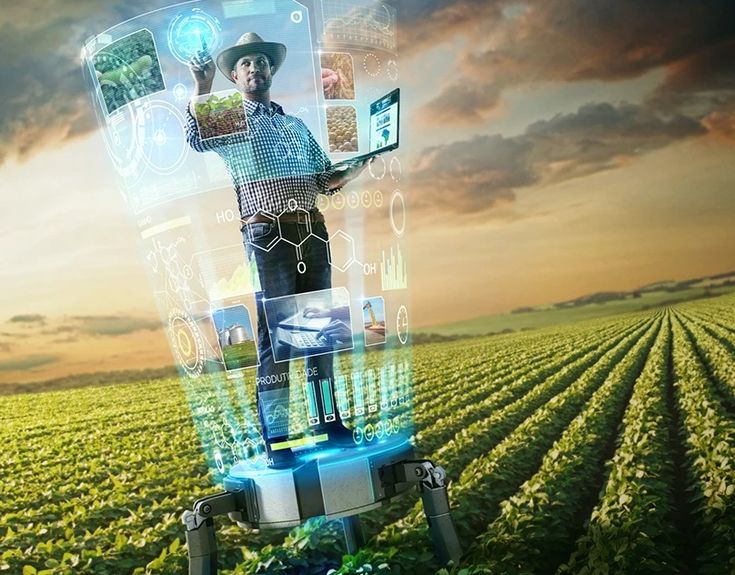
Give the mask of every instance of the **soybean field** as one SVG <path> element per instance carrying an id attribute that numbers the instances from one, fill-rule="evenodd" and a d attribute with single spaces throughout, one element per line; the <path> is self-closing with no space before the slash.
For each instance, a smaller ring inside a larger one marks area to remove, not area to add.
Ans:
<path id="1" fill-rule="evenodd" d="M 415 346 L 413 394 L 417 453 L 443 466 L 451 480 L 449 492 L 453 516 L 465 552 L 461 564 L 444 568 L 435 562 L 417 492 L 361 517 L 368 544 L 355 555 L 345 555 L 340 523 L 315 519 L 296 529 L 252 531 L 218 520 L 219 573 L 338 574 L 376 573 L 541 574 L 646 573 L 735 574 L 735 296 L 730 295 L 535 331 Z M 90 574 L 186 574 L 187 564 L 181 513 L 198 498 L 218 491 L 209 472 L 180 381 L 176 378 L 0 398 L 0 441 L 0 572 L 23 575 Z"/>

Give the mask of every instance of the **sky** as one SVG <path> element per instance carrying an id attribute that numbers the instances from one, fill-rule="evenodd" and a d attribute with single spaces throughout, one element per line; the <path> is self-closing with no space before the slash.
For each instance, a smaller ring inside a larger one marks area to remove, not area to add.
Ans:
<path id="1" fill-rule="evenodd" d="M 735 67 L 735 4 L 727 1 L 633 0 L 503 1 L 473 0 L 396 0 L 400 83 L 406 111 L 405 138 L 412 316 L 414 326 L 427 326 L 567 299 L 595 291 L 632 289 L 658 280 L 695 277 L 735 270 Z M 0 198 L 0 286 L 0 383 L 39 380 L 78 372 L 171 365 L 172 358 L 136 241 L 137 227 L 117 189 L 80 71 L 80 47 L 86 38 L 128 18 L 171 2 L 52 0 L 9 4 L 0 12 Z"/>

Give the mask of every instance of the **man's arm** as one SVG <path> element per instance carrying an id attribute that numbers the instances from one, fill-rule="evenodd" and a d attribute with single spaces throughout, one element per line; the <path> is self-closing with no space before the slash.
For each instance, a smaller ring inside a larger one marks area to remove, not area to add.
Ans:
<path id="1" fill-rule="evenodd" d="M 365 161 L 359 162 L 346 169 L 336 169 L 332 164 L 330 159 L 316 140 L 306 125 L 299 118 L 299 121 L 306 132 L 309 140 L 309 151 L 315 171 L 317 185 L 321 192 L 326 195 L 331 195 L 337 192 L 348 183 L 360 175 L 369 162 Z"/>
<path id="2" fill-rule="evenodd" d="M 357 178 L 372 161 L 374 159 L 372 158 L 352 164 L 346 169 L 342 170 L 331 167 L 328 176 L 327 185 L 328 191 L 323 193 L 331 194 L 335 193 L 349 182 Z"/>

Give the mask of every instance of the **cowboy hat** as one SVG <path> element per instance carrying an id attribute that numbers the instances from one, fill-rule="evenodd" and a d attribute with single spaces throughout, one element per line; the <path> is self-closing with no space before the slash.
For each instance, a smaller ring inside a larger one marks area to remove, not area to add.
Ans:
<path id="1" fill-rule="evenodd" d="M 266 42 L 257 34 L 253 32 L 247 32 L 240 37 L 235 45 L 222 51 L 217 57 L 216 62 L 219 69 L 230 81 L 235 82 L 230 75 L 238 59 L 247 54 L 262 53 L 268 56 L 271 61 L 272 73 L 275 73 L 280 67 L 286 56 L 287 49 L 285 45 L 278 43 Z"/>

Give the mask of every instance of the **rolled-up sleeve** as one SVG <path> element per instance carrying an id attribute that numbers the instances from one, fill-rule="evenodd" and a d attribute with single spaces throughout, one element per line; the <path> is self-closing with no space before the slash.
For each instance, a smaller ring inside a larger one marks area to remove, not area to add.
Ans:
<path id="1" fill-rule="evenodd" d="M 191 148 L 198 152 L 213 151 L 213 147 L 206 141 L 202 140 L 196 120 L 191 111 L 191 106 L 187 104 L 186 111 L 186 127 L 185 131 L 186 135 L 186 141 Z"/>
<path id="2" fill-rule="evenodd" d="M 331 178 L 337 170 L 330 165 L 328 169 L 320 173 L 316 174 L 316 180 L 317 186 L 321 193 L 327 195 L 332 195 L 336 193 L 341 190 L 341 187 L 337 187 L 332 189 L 329 188 L 329 183 Z"/>
<path id="3" fill-rule="evenodd" d="M 305 124 L 299 119 L 300 126 L 306 133 L 308 140 L 308 152 L 311 164 L 313 167 L 316 185 L 320 193 L 327 195 L 333 195 L 342 188 L 329 189 L 329 182 L 336 171 L 329 157 L 324 151 L 322 147 L 316 140 L 311 132 Z"/>

